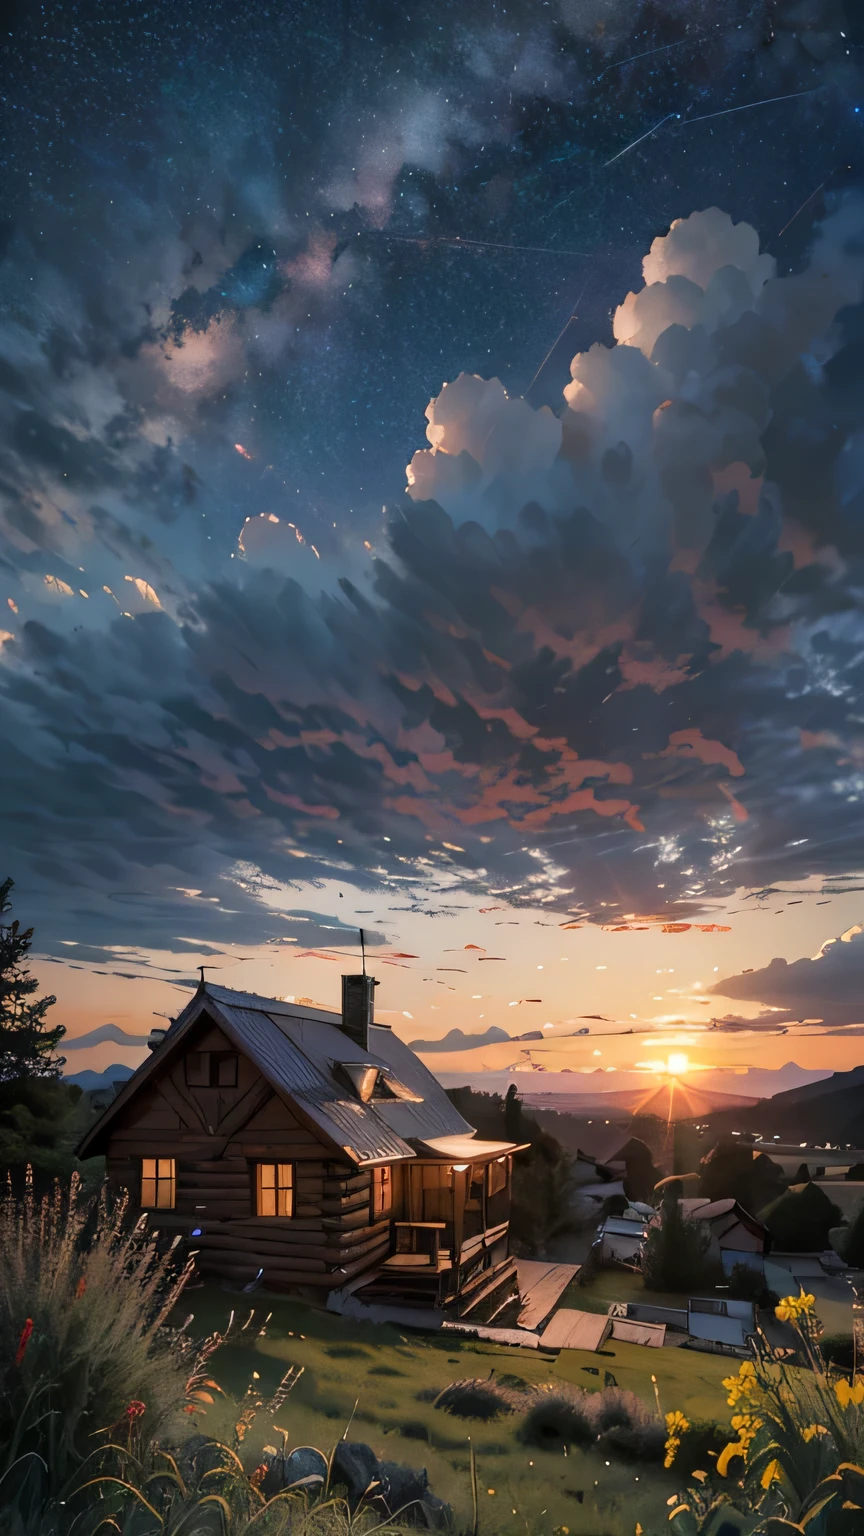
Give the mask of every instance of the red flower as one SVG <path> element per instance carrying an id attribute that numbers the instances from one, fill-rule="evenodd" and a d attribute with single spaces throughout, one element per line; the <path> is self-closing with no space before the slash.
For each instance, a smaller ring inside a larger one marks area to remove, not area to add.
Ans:
<path id="1" fill-rule="evenodd" d="M 126 1410 L 126 1416 L 131 1423 L 142 1417 L 146 1410 L 146 1405 L 142 1402 L 138 1400 L 133 1400 L 128 1406 Z"/>
<path id="2" fill-rule="evenodd" d="M 23 1361 L 27 1346 L 33 1331 L 33 1319 L 27 1318 L 21 1333 L 15 1359 L 15 1365 L 20 1367 Z"/>
<path id="3" fill-rule="evenodd" d="M 76 1289 L 75 1296 L 76 1300 L 81 1298 L 85 1292 L 86 1288 L 86 1279 L 83 1273 L 79 1279 Z"/>

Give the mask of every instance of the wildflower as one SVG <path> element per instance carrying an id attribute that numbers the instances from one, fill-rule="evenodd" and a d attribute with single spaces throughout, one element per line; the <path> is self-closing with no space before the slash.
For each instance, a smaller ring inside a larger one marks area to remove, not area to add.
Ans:
<path id="1" fill-rule="evenodd" d="M 855 1377 L 853 1386 L 845 1378 L 841 1379 L 834 1384 L 835 1393 L 840 1404 L 843 1408 L 847 1408 L 853 1403 L 857 1406 L 864 1402 L 864 1377 Z"/>
<path id="2" fill-rule="evenodd" d="M 81 1299 L 86 1290 L 86 1277 L 82 1274 L 78 1281 L 75 1294 L 75 1300 Z"/>
<path id="3" fill-rule="evenodd" d="M 802 1437 L 805 1443 L 809 1443 L 815 1437 L 821 1435 L 825 1435 L 829 1433 L 828 1429 L 823 1425 L 814 1423 L 808 1426 L 803 1427 L 801 1431 Z"/>
<path id="4" fill-rule="evenodd" d="M 746 1397 L 752 1393 L 756 1385 L 756 1377 L 755 1368 L 752 1362 L 745 1360 L 740 1364 L 738 1375 L 723 1379 L 722 1384 L 729 1394 L 727 1401 L 730 1407 L 734 1407 L 741 1397 Z"/>
<path id="5" fill-rule="evenodd" d="M 27 1318 L 25 1322 L 21 1333 L 15 1358 L 15 1365 L 20 1367 L 23 1361 L 29 1341 L 33 1331 L 33 1322 L 32 1318 Z"/>
<path id="6" fill-rule="evenodd" d="M 146 1410 L 146 1405 L 139 1400 L 134 1400 L 129 1403 L 125 1412 L 125 1416 L 131 1423 L 141 1418 Z"/>
<path id="7" fill-rule="evenodd" d="M 812 1313 L 815 1303 L 814 1295 L 802 1291 L 798 1297 L 791 1296 L 783 1298 L 775 1310 L 775 1314 L 778 1320 L 797 1323 L 801 1317 Z"/>
<path id="8" fill-rule="evenodd" d="M 250 1477 L 250 1484 L 258 1490 L 267 1474 L 268 1469 L 267 1464 L 262 1462 L 253 1472 Z"/>
<path id="9" fill-rule="evenodd" d="M 782 1472 L 781 1463 L 776 1459 L 772 1459 L 766 1466 L 762 1474 L 761 1481 L 762 1488 L 767 1490 L 773 1482 L 781 1479 Z"/>
<path id="10" fill-rule="evenodd" d="M 672 1466 L 681 1443 L 681 1436 L 689 1430 L 690 1426 L 689 1422 L 680 1411 L 676 1410 L 666 1414 L 665 1419 L 667 1434 L 664 1464 L 667 1469 Z"/>

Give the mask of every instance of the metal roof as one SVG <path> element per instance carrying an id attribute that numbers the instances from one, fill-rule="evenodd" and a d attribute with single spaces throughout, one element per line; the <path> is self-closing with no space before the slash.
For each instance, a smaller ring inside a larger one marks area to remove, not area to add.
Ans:
<path id="1" fill-rule="evenodd" d="M 278 1092 L 344 1154 L 359 1164 L 407 1159 L 416 1156 L 409 1140 L 426 1141 L 440 1137 L 473 1138 L 475 1131 L 456 1110 L 438 1081 L 412 1050 L 385 1026 L 371 1026 L 368 1051 L 361 1050 L 340 1027 L 341 1015 L 208 984 L 201 985 L 155 1051 L 139 1067 L 81 1143 L 79 1153 L 87 1157 L 103 1149 L 109 1125 L 205 1012 L 214 1019 Z M 367 1063 L 393 1075 L 413 1095 L 413 1099 L 374 1098 L 365 1104 L 333 1076 L 334 1065 Z"/>

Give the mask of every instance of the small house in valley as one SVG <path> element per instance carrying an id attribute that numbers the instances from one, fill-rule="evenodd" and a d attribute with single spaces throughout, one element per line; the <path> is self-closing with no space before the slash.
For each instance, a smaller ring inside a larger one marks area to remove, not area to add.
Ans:
<path id="1" fill-rule="evenodd" d="M 374 980 L 365 976 L 344 976 L 342 1014 L 202 983 L 189 1003 L 83 1139 L 79 1156 L 105 1155 L 107 1178 L 158 1226 L 191 1238 L 201 1272 L 242 1286 L 259 1277 L 266 1286 L 305 1294 L 354 1293 L 363 1300 L 446 1309 L 453 1315 L 492 1319 L 519 1295 L 508 1239 L 514 1142 L 481 1141 L 413 1050 L 373 1017 Z"/>

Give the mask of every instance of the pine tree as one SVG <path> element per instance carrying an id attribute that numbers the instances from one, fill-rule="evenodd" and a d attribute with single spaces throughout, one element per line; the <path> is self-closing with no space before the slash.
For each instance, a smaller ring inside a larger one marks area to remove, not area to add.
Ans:
<path id="1" fill-rule="evenodd" d="M 40 983 L 25 967 L 32 942 L 33 929 L 21 930 L 18 920 L 6 924 L 2 917 L 12 909 L 9 897 L 14 882 L 7 878 L 0 886 L 0 1083 L 35 1078 L 57 1078 L 64 1061 L 53 1054 L 65 1033 L 64 1026 L 49 1027 L 45 1015 L 57 1000 L 54 996 L 32 999 Z"/>
<path id="2" fill-rule="evenodd" d="M 505 1135 L 509 1141 L 518 1143 L 522 1138 L 522 1102 L 519 1097 L 516 1085 L 511 1083 L 504 1100 L 504 1125 Z"/>

